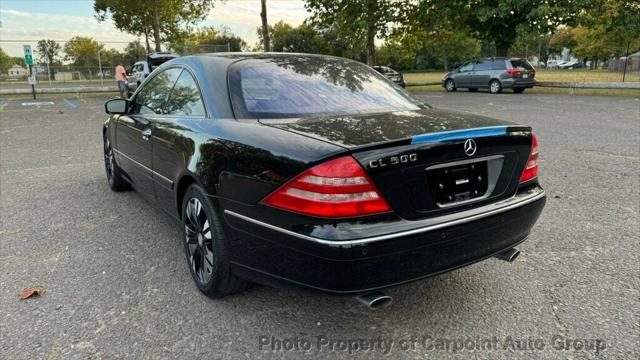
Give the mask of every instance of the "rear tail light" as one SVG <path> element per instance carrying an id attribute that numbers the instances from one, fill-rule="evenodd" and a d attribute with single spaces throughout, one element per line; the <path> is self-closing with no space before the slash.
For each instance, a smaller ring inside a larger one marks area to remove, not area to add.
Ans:
<path id="1" fill-rule="evenodd" d="M 521 73 L 522 72 L 518 69 L 507 69 L 507 74 L 514 76 L 515 75 L 520 75 Z"/>
<path id="2" fill-rule="evenodd" d="M 263 203 L 274 207 L 312 216 L 328 218 L 353 217 L 389 212 L 391 210 L 386 202 L 361 166 L 350 156 L 345 156 L 317 165 L 297 176 L 283 185 L 264 199 Z"/>
<path id="3" fill-rule="evenodd" d="M 533 69 L 531 71 L 531 76 L 534 77 L 535 77 L 536 71 L 537 70 Z"/>
<path id="4" fill-rule="evenodd" d="M 539 166 L 538 162 L 539 158 L 538 145 L 537 137 L 532 132 L 532 145 L 530 153 L 524 170 L 520 178 L 519 183 L 523 183 L 533 179 L 537 177 L 538 173 Z"/>

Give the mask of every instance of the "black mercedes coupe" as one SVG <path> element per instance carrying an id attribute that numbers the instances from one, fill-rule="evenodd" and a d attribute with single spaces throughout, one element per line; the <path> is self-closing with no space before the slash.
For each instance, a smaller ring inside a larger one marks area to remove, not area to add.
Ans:
<path id="1" fill-rule="evenodd" d="M 538 183 L 538 145 L 530 127 L 480 116 L 436 109 L 417 101 L 369 66 L 342 58 L 306 54 L 226 53 L 180 57 L 164 64 L 147 77 L 130 99 L 112 99 L 104 104 L 109 117 L 103 126 L 104 154 L 108 184 L 115 192 L 132 188 L 182 224 L 184 248 L 189 269 L 198 288 L 209 297 L 220 297 L 241 291 L 254 282 L 266 284 L 291 284 L 331 293 L 357 295 L 371 307 L 382 306 L 391 300 L 378 290 L 450 271 L 490 257 L 512 260 L 519 254 L 515 246 L 525 240 L 545 205 L 545 193 Z"/>

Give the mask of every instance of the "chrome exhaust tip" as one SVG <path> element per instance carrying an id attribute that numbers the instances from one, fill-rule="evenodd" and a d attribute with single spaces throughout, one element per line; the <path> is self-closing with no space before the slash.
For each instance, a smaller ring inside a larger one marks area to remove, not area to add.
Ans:
<path id="1" fill-rule="evenodd" d="M 356 297 L 357 300 L 365 305 L 369 308 L 373 310 L 380 309 L 384 308 L 388 306 L 392 303 L 392 297 L 385 294 L 381 292 L 374 292 L 365 294 Z"/>
<path id="2" fill-rule="evenodd" d="M 516 248 L 513 248 L 506 250 L 494 256 L 498 259 L 503 260 L 508 262 L 512 262 L 516 260 L 516 258 L 520 255 L 520 251 Z"/>

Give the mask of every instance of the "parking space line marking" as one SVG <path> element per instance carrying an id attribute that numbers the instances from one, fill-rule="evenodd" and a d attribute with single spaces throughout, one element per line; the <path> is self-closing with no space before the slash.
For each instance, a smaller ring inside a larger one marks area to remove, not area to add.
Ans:
<path id="1" fill-rule="evenodd" d="M 77 108 L 79 106 L 77 105 L 73 102 L 67 99 L 68 98 L 63 98 L 63 100 L 67 105 L 73 109 Z"/>
<path id="2" fill-rule="evenodd" d="M 44 105 L 54 105 L 54 102 L 49 101 L 46 101 L 42 102 L 24 102 L 23 101 L 22 106 L 39 106 L 37 107 Z"/>

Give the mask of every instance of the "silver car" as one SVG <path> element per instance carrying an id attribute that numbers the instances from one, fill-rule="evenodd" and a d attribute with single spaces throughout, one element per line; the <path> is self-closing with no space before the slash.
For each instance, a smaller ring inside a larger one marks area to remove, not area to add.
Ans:
<path id="1" fill-rule="evenodd" d="M 496 94 L 507 88 L 513 89 L 514 93 L 521 93 L 527 88 L 532 88 L 535 84 L 535 70 L 531 64 L 525 59 L 509 58 L 485 58 L 467 62 L 445 75 L 442 80 L 442 86 L 449 92 L 455 91 L 459 88 L 466 88 L 471 91 L 475 91 L 480 88 L 487 89 L 492 93 Z"/>

